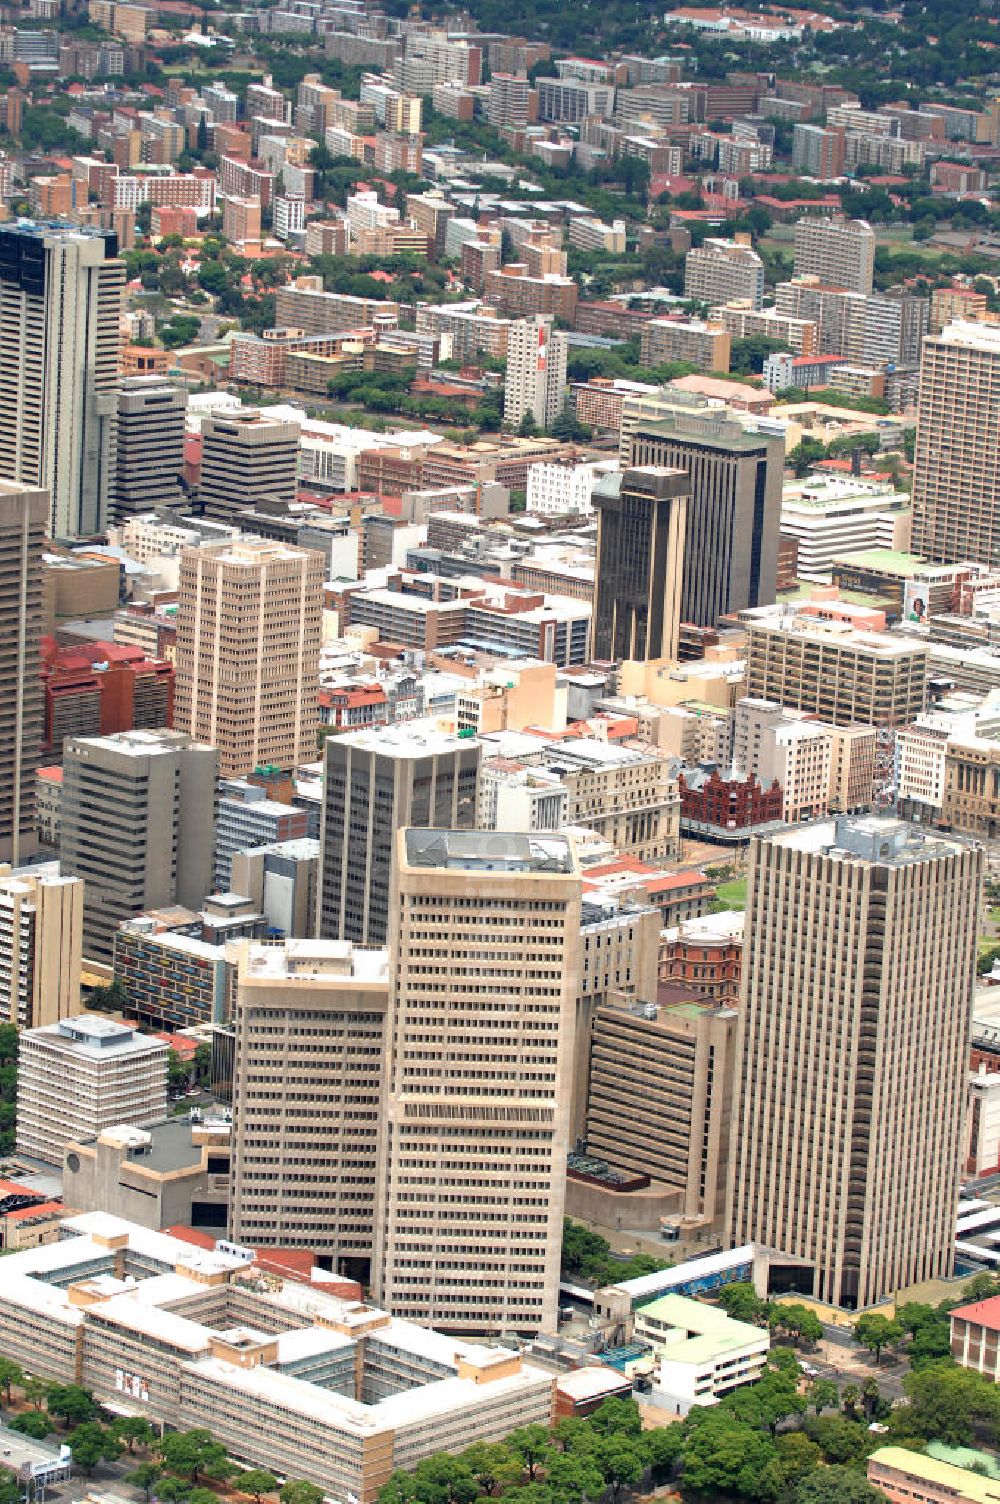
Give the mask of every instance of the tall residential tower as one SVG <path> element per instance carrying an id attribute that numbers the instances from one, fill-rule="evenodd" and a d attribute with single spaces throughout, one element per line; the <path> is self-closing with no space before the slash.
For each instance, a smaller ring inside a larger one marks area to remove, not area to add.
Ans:
<path id="1" fill-rule="evenodd" d="M 35 777 L 44 730 L 43 689 L 40 672 L 40 640 L 42 632 L 42 552 L 50 502 L 46 491 L 27 489 L 16 483 L 0 479 L 0 861 L 17 862 L 35 851 Z"/>

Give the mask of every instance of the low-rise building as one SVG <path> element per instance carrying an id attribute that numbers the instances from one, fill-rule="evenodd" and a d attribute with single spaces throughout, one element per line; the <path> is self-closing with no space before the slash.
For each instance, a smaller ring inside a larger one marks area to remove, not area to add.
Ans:
<path id="1" fill-rule="evenodd" d="M 211 1226 L 224 1229 L 228 1226 L 231 1124 L 220 1119 L 190 1122 L 185 1118 L 171 1118 L 142 1128 L 130 1125 L 114 1125 L 91 1137 L 71 1141 L 66 1146 L 62 1168 L 63 1186 L 67 1204 L 82 1212 L 102 1212 L 156 1231 L 173 1226 Z"/>
<path id="2" fill-rule="evenodd" d="M 993 1504 L 1000 1492 L 1000 1484 L 995 1478 L 924 1453 L 918 1453 L 904 1447 L 890 1446 L 880 1448 L 869 1456 L 867 1467 L 868 1480 L 883 1494 L 890 1504 Z"/>
<path id="3" fill-rule="evenodd" d="M 767 1331 L 747 1323 L 735 1321 L 719 1309 L 681 1295 L 669 1294 L 635 1311 L 635 1338 L 653 1347 L 655 1363 L 652 1397 L 659 1404 L 683 1416 L 693 1406 L 710 1406 L 737 1388 L 760 1379 L 765 1367 L 771 1340 Z"/>

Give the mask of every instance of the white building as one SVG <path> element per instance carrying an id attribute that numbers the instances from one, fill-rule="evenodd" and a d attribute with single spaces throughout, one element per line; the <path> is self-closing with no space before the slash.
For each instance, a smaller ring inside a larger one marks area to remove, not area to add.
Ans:
<path id="1" fill-rule="evenodd" d="M 896 734 L 894 753 L 896 798 L 914 807 L 914 813 L 930 818 L 942 808 L 945 786 L 946 752 L 952 738 L 975 737 L 978 716 L 972 711 L 957 715 L 939 711 L 930 711 L 918 717 L 912 725 L 901 729 Z"/>
<path id="2" fill-rule="evenodd" d="M 693 1405 L 711 1406 L 734 1389 L 758 1379 L 764 1370 L 771 1340 L 766 1330 L 730 1319 L 724 1312 L 683 1295 L 669 1294 L 634 1312 L 634 1339 L 648 1343 L 653 1348 L 655 1364 L 652 1401 L 683 1416 Z"/>
<path id="3" fill-rule="evenodd" d="M 140 1034 L 131 1028 L 101 1015 L 79 1014 L 54 1024 L 23 1032 L 20 1037 L 17 1103 L 17 1153 L 61 1166 L 65 1144 L 94 1136 L 108 1126 L 146 1123 L 165 1117 L 168 1049 L 164 1041 Z"/>
<path id="4" fill-rule="evenodd" d="M 911 513 L 910 496 L 885 483 L 850 477 L 815 475 L 806 479 L 788 482 L 783 487 L 780 520 L 780 533 L 798 540 L 798 577 L 819 580 L 828 578 L 834 560 L 846 554 L 881 547 L 905 552 L 909 545 Z"/>
<path id="5" fill-rule="evenodd" d="M 525 417 L 530 414 L 537 428 L 548 428 L 561 412 L 566 392 L 567 342 L 565 335 L 553 332 L 551 320 L 540 315 L 532 319 L 516 320 L 511 324 L 508 335 L 507 364 L 503 421 L 506 427 L 517 429 Z"/>
<path id="6" fill-rule="evenodd" d="M 546 769 L 515 765 L 493 764 L 487 762 L 481 767 L 478 823 L 481 828 L 517 832 L 557 830 L 566 825 L 568 793 L 565 783 L 554 773 Z"/>
<path id="7" fill-rule="evenodd" d="M 564 465 L 545 463 L 530 466 L 527 472 L 527 512 L 544 516 L 557 516 L 574 514 L 589 515 L 592 511 L 592 496 L 595 485 L 602 476 L 618 470 L 619 462 L 615 459 Z"/>
<path id="8" fill-rule="evenodd" d="M 273 223 L 274 233 L 277 239 L 286 241 L 294 234 L 304 231 L 305 217 L 305 199 L 303 195 L 291 193 L 275 197 L 273 212 Z"/>
<path id="9" fill-rule="evenodd" d="M 962 1168 L 964 1176 L 976 1177 L 1000 1173 L 1000 1073 L 986 1071 L 985 1065 L 981 1065 L 978 1072 L 970 1072 L 966 1124 L 966 1133 Z"/>

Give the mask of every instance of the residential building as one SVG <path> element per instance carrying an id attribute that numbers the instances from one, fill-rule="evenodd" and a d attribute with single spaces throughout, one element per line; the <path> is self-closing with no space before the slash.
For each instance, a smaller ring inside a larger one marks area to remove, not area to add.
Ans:
<path id="1" fill-rule="evenodd" d="M 567 345 L 565 335 L 553 332 L 551 320 L 537 315 L 533 320 L 516 320 L 511 323 L 508 334 L 506 373 L 504 391 L 504 425 L 517 430 L 528 415 L 537 429 L 549 428 L 562 411 L 567 389 L 566 373 Z"/>
<path id="2" fill-rule="evenodd" d="M 374 1283 L 382 1301 L 399 1315 L 417 1315 L 439 1327 L 484 1333 L 556 1331 L 566 1160 L 569 1142 L 574 1022 L 579 983 L 580 870 L 567 838 L 411 828 L 397 833 L 391 948 L 395 963 L 386 1034 L 388 1046 L 378 1175 Z"/>
<path id="3" fill-rule="evenodd" d="M 804 1259 L 814 1270 L 813 1295 L 837 1305 L 864 1309 L 888 1291 L 951 1274 L 954 1257 L 954 1222 L 959 1182 L 982 852 L 958 839 L 929 835 L 898 819 L 842 816 L 757 840 L 751 848 L 746 919 L 747 946 L 740 1005 L 737 1095 L 742 1104 L 733 1136 L 731 1237 L 734 1242 L 757 1241 Z M 889 1052 L 910 1062 L 905 1093 L 881 1063 Z"/>
<path id="4" fill-rule="evenodd" d="M 278 288 L 276 295 L 275 326 L 301 329 L 306 335 L 376 327 L 383 331 L 396 328 L 398 324 L 398 306 L 396 302 L 325 292 L 320 277 L 299 277 L 291 284 Z"/>
<path id="5" fill-rule="evenodd" d="M 910 725 L 924 709 L 927 647 L 919 640 L 857 630 L 846 623 L 793 616 L 767 618 L 764 614 L 748 622 L 746 695 L 813 714 L 834 725 L 869 724 L 881 729 Z"/>
<path id="6" fill-rule="evenodd" d="M 78 1014 L 50 1025 L 23 1032 L 19 1041 L 17 1115 L 17 1152 L 52 1165 L 61 1166 L 66 1143 L 113 1125 L 157 1120 L 166 1114 L 167 1046 L 163 1041 L 144 1035 L 103 1015 Z"/>
<path id="7" fill-rule="evenodd" d="M 321 889 L 319 898 L 318 931 L 323 938 L 349 940 L 357 944 L 384 945 L 388 939 L 390 916 L 390 877 L 397 830 L 415 824 L 472 830 L 476 822 L 481 744 L 474 738 L 442 732 L 430 721 L 412 721 L 385 728 L 373 728 L 326 738 L 324 753 L 324 800 L 321 837 Z"/>
<path id="8" fill-rule="evenodd" d="M 279 499 L 292 503 L 296 498 L 296 470 L 300 429 L 296 423 L 275 418 L 256 409 L 246 408 L 235 414 L 213 414 L 202 423 L 202 455 L 199 490 L 205 516 L 225 521 L 240 509 L 264 499 Z"/>
<path id="9" fill-rule="evenodd" d="M 731 340 L 729 334 L 722 324 L 698 319 L 652 318 L 643 325 L 640 338 L 640 357 L 642 365 L 651 367 L 676 362 L 689 362 L 701 370 L 724 373 L 729 370 Z"/>
<path id="10" fill-rule="evenodd" d="M 36 777 L 43 734 L 43 696 L 40 675 L 40 646 L 43 612 L 43 551 L 49 515 L 49 496 L 46 491 L 28 489 L 13 481 L 0 479 L 0 860 L 16 864 L 33 853 L 37 843 L 35 828 Z"/>
<path id="11" fill-rule="evenodd" d="M 242 1245 L 309 1249 L 339 1270 L 368 1281 L 374 1234 L 377 1153 L 390 972 L 388 953 L 384 949 L 356 948 L 348 941 L 307 939 L 267 945 L 243 944 L 238 964 L 235 1010 L 236 1052 L 233 1085 L 234 1162 L 231 1235 Z"/>
<path id="12" fill-rule="evenodd" d="M 20 870 L 0 869 L 0 1019 L 25 1030 L 50 1025 L 78 1011 L 82 957 L 83 883 L 73 876 L 59 876 L 58 871 L 42 866 Z"/>
<path id="13" fill-rule="evenodd" d="M 578 300 L 578 288 L 574 279 L 555 271 L 544 272 L 537 276 L 529 274 L 525 263 L 508 263 L 486 274 L 484 296 L 486 303 L 497 310 L 501 316 L 517 319 L 531 319 L 540 314 L 561 319 L 569 325 L 574 324 Z"/>
<path id="14" fill-rule="evenodd" d="M 522 128 L 528 124 L 531 114 L 531 85 L 526 74 L 521 75 L 493 72 L 490 77 L 488 86 L 487 117 L 489 124 L 496 130 Z"/>
<path id="15" fill-rule="evenodd" d="M 793 276 L 816 275 L 821 283 L 831 287 L 847 289 L 867 295 L 873 291 L 875 236 L 870 224 L 863 220 L 829 219 L 808 216 L 795 223 Z"/>
<path id="16" fill-rule="evenodd" d="M 969 559 L 995 567 L 1000 561 L 1000 471 L 997 447 L 991 435 L 987 396 L 1000 368 L 1000 327 L 974 322 L 957 322 L 923 341 L 913 477 L 913 550 L 936 562 L 953 562 Z"/>
<path id="17" fill-rule="evenodd" d="M 84 947 L 87 955 L 106 962 L 112 959 L 114 933 L 120 923 L 142 912 L 176 903 L 197 910 L 211 887 L 218 760 L 218 752 L 178 731 L 139 730 L 112 736 L 68 739 L 64 748 L 64 773 L 61 806 L 60 855 L 62 871 L 84 879 Z"/>
<path id="18" fill-rule="evenodd" d="M 653 1393 L 657 1404 L 684 1416 L 692 1406 L 709 1407 L 741 1386 L 756 1382 L 765 1372 L 770 1344 L 769 1333 L 750 1323 L 735 1321 L 718 1308 L 683 1295 L 670 1293 L 641 1306 L 635 1311 L 634 1338 L 651 1346 L 654 1357 Z"/>
<path id="19" fill-rule="evenodd" d="M 664 1193 L 664 1204 L 687 1228 L 719 1226 L 725 1213 L 733 1097 L 737 1013 L 733 1007 L 702 1001 L 693 992 L 690 1001 L 656 1002 L 612 997 L 594 1011 L 591 1034 L 585 1134 L 588 1154 L 599 1156 L 614 1168 L 649 1177 Z M 651 1134 L 651 1121 L 660 1126 Z"/>
<path id="20" fill-rule="evenodd" d="M 747 235 L 729 240 L 709 237 L 699 245 L 688 250 L 684 264 L 684 297 L 715 305 L 745 299 L 753 310 L 762 309 L 764 288 L 764 266 L 760 257 L 753 249 Z"/>
<path id="21" fill-rule="evenodd" d="M 591 658 L 601 661 L 676 658 L 678 650 L 690 490 L 688 474 L 679 468 L 650 464 L 607 475 L 594 490 L 593 499 L 598 525 L 592 618 Z"/>
<path id="22" fill-rule="evenodd" d="M 117 521 L 164 506 L 176 506 L 182 499 L 180 480 L 184 466 L 184 444 L 186 393 L 182 388 L 156 376 L 138 376 L 122 379 L 118 396 L 118 437 L 113 512 Z"/>
<path id="23" fill-rule="evenodd" d="M 167 1235 L 97 1210 L 63 1220 L 57 1244 L 8 1255 L 0 1301 L 0 1339 L 12 1358 L 55 1384 L 84 1383 L 100 1404 L 125 1408 L 174 1431 L 203 1427 L 238 1461 L 313 1483 L 326 1495 L 373 1504 L 394 1470 L 412 1469 L 444 1448 L 458 1455 L 475 1442 L 498 1442 L 523 1425 L 550 1425 L 553 1406 L 553 1376 L 508 1349 L 483 1346 L 395 1319 L 386 1312 L 362 1305 L 352 1282 L 302 1279 L 301 1259 L 230 1250 L 208 1237 Z"/>
<path id="24" fill-rule="evenodd" d="M 319 651 L 321 641 L 323 558 L 320 553 L 269 540 L 247 537 L 182 551 L 178 605 L 176 725 L 218 748 L 220 772 L 225 776 L 241 776 L 264 764 L 286 769 L 313 757 L 318 719 Z"/>
<path id="25" fill-rule="evenodd" d="M 529 466 L 527 477 L 526 508 L 528 513 L 543 516 L 589 515 L 593 510 L 592 499 L 594 489 L 604 474 L 617 469 L 617 460 L 597 460 L 566 464 L 547 464 L 543 462 Z"/>
<path id="26" fill-rule="evenodd" d="M 830 181 L 844 176 L 845 156 L 845 134 L 842 128 L 821 126 L 804 122 L 793 125 L 793 165 L 802 175 L 821 181 Z"/>
<path id="27" fill-rule="evenodd" d="M 628 443 L 628 462 L 635 466 L 667 466 L 686 470 L 690 490 L 680 610 L 680 621 L 713 628 L 723 616 L 750 607 L 767 605 L 774 600 L 784 455 L 784 439 L 751 420 L 709 408 L 706 402 L 686 409 L 680 393 L 677 406 L 655 421 L 638 421 L 627 436 L 623 420 L 622 444 Z"/>
<path id="28" fill-rule="evenodd" d="M 5 333 L 0 345 L 0 476 L 28 488 L 49 492 L 51 537 L 72 540 L 101 533 L 107 525 L 116 472 L 119 329 L 124 272 L 115 233 L 86 226 L 18 220 L 0 225 L 0 317 Z"/>

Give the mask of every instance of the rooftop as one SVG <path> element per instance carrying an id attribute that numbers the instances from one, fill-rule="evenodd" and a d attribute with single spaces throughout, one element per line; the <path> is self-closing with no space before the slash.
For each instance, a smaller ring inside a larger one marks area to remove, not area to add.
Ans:
<path id="1" fill-rule="evenodd" d="M 1000 1499 L 1000 1487 L 996 1480 L 924 1454 L 914 1452 L 902 1447 L 889 1446 L 878 1449 L 870 1455 L 869 1464 L 897 1470 L 941 1490 L 939 1497 L 947 1496 L 957 1501 L 967 1501 L 971 1504 L 996 1504 Z"/>
<path id="2" fill-rule="evenodd" d="M 414 867 L 430 867 L 451 870 L 514 872 L 546 874 L 572 874 L 577 866 L 572 844 L 562 835 L 533 835 L 478 831 L 448 831 L 410 828 L 405 835 L 407 862 Z"/>
<path id="3" fill-rule="evenodd" d="M 896 867 L 952 855 L 965 849 L 965 843 L 958 839 L 923 830 L 904 820 L 871 815 L 867 816 L 839 816 L 832 820 L 822 820 L 778 832 L 765 838 L 774 844 L 805 852 Z"/>
<path id="4" fill-rule="evenodd" d="M 343 746 L 376 753 L 394 759 L 429 757 L 471 748 L 478 744 L 474 738 L 461 736 L 454 732 L 442 730 L 433 718 L 423 718 L 387 726 L 358 729 L 329 739 L 326 746 L 334 748 Z"/>

